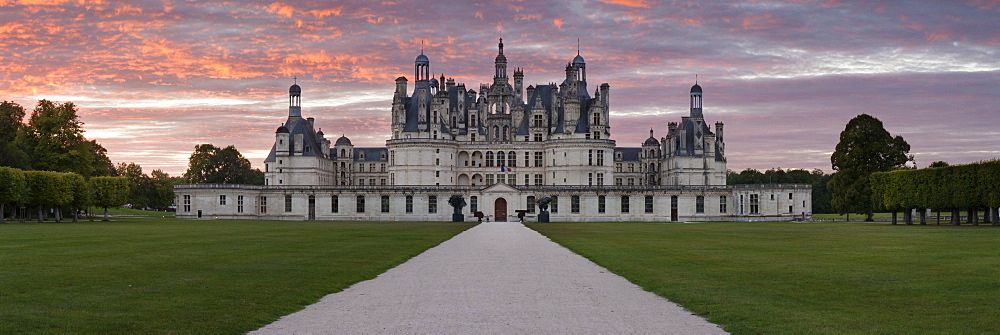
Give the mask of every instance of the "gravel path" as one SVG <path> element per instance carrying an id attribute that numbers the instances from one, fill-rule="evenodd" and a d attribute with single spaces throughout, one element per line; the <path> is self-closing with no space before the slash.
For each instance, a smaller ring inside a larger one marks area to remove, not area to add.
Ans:
<path id="1" fill-rule="evenodd" d="M 259 334 L 364 333 L 635 333 L 680 334 L 725 333 L 721 328 L 669 301 L 646 291 L 518 223 L 496 222 L 480 224 L 386 272 L 371 280 L 358 283 L 338 293 L 328 295 L 301 311 L 289 315 L 252 333 Z"/>

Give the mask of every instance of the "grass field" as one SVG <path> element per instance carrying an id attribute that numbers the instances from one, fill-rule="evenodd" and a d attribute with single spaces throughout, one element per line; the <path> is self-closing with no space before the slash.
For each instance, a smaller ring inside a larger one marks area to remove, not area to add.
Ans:
<path id="1" fill-rule="evenodd" d="M 257 328 L 316 301 L 324 295 L 342 290 L 353 283 L 371 278 L 468 228 L 474 224 L 393 222 L 381 223 L 286 222 L 249 220 L 195 221 L 191 220 L 136 218 L 106 222 L 2 224 L 0 230 L 0 333 L 241 333 Z"/>
<path id="2" fill-rule="evenodd" d="M 532 223 L 530 227 L 644 288 L 674 301 L 735 333 L 1000 333 L 997 303 L 1000 296 L 1000 229 L 986 226 L 898 226 L 857 223 L 704 223 L 682 224 L 628 223 Z"/>

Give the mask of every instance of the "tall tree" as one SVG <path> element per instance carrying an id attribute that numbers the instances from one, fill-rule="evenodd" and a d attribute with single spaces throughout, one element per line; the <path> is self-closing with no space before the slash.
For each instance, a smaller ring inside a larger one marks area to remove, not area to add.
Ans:
<path id="1" fill-rule="evenodd" d="M 30 164 L 29 157 L 15 141 L 17 134 L 24 128 L 23 119 L 25 115 L 25 111 L 23 107 L 13 102 L 3 101 L 0 105 L 0 166 L 7 166 L 22 169 L 26 169 L 30 168 Z"/>
<path id="2" fill-rule="evenodd" d="M 158 210 L 165 210 L 173 203 L 174 195 L 173 187 L 175 184 L 174 179 L 169 176 L 170 175 L 157 169 L 150 172 L 151 190 L 148 206 Z"/>
<path id="3" fill-rule="evenodd" d="M 912 156 L 908 155 L 911 146 L 900 136 L 892 136 L 885 129 L 882 122 L 876 118 L 866 114 L 861 114 L 849 121 L 844 130 L 840 135 L 840 141 L 831 157 L 832 167 L 836 171 L 828 185 L 832 195 L 831 202 L 835 210 L 842 214 L 853 213 L 865 214 L 868 220 L 872 219 L 875 206 L 869 177 L 872 173 L 905 167 L 905 163 L 912 160 Z"/>
<path id="4" fill-rule="evenodd" d="M 258 169 L 252 169 L 249 160 L 242 156 L 235 147 L 231 145 L 224 148 L 218 148 L 211 144 L 195 145 L 195 150 L 190 157 L 189 168 L 185 174 L 186 179 L 191 183 L 239 184 L 263 185 L 263 173 Z"/>
<path id="5" fill-rule="evenodd" d="M 46 100 L 40 100 L 32 113 L 27 127 L 23 127 L 18 136 L 18 141 L 26 148 L 31 161 L 32 168 L 36 170 L 67 172 L 75 172 L 84 176 L 90 176 L 94 174 L 94 149 L 83 135 L 82 123 L 78 119 L 76 108 L 72 102 L 59 104 Z"/>
<path id="6" fill-rule="evenodd" d="M 26 191 L 27 186 L 24 172 L 18 169 L 6 167 L 0 167 L 0 223 L 5 223 L 5 213 L 4 208 L 5 204 L 17 202 L 21 200 L 23 195 Z"/>

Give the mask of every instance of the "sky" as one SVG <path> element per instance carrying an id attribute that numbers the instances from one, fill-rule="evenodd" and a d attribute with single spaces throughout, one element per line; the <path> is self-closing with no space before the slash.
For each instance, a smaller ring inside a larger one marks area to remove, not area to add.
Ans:
<path id="1" fill-rule="evenodd" d="M 39 99 L 76 103 L 87 137 L 103 144 L 113 162 L 136 162 L 147 172 L 157 168 L 176 176 L 186 171 L 188 158 L 197 144 L 233 145 L 257 167 L 262 167 L 276 129 L 287 117 L 288 88 L 295 77 L 302 88 L 303 117 L 311 117 L 331 140 L 345 134 L 358 147 L 384 146 L 390 135 L 390 112 L 395 77 L 405 76 L 412 80 L 414 58 L 424 50 L 435 78 L 443 74 L 478 91 L 478 83 L 491 83 L 498 39 L 502 36 L 510 68 L 523 68 L 526 85 L 562 81 L 565 65 L 579 52 L 586 59 L 588 80 L 593 88 L 605 82 L 611 85 L 611 136 L 619 147 L 638 147 L 653 128 L 656 138 L 666 135 L 667 124 L 689 114 L 688 93 L 696 78 L 703 89 L 706 122 L 724 122 L 729 169 L 805 168 L 832 172 L 830 157 L 848 120 L 864 112 L 881 120 L 890 133 L 905 138 L 919 168 L 938 160 L 956 164 L 1000 158 L 1000 0 L 946 1 L 665 1 L 637 0 L 553 1 L 170 1 L 0 0 L 0 100 L 15 101 L 30 111 Z"/>

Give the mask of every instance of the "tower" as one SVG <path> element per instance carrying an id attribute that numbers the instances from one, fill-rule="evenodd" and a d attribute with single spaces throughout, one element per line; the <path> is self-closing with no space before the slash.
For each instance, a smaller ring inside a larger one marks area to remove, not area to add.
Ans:
<path id="1" fill-rule="evenodd" d="M 297 78 L 296 83 L 292 85 L 289 89 L 289 117 L 301 117 L 301 89 L 299 85 L 297 85 Z"/>
<path id="2" fill-rule="evenodd" d="M 691 89 L 690 94 L 690 117 L 703 117 L 702 112 L 702 94 L 703 94 L 701 86 L 696 83 Z"/>

